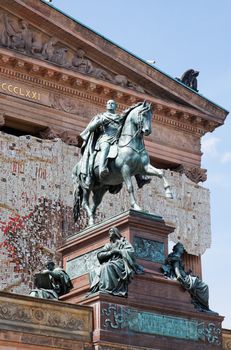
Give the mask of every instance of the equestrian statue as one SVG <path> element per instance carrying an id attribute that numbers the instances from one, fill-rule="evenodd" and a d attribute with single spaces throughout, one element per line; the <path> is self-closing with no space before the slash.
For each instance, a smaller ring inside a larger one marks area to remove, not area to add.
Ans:
<path id="1" fill-rule="evenodd" d="M 163 179 L 166 197 L 172 198 L 170 187 L 164 175 L 163 171 L 154 167 L 150 163 L 150 159 L 145 147 L 143 137 L 151 134 L 152 126 L 152 105 L 144 101 L 136 104 L 128 108 L 120 115 L 115 112 L 117 106 L 114 100 L 109 100 L 106 105 L 106 112 L 96 115 L 81 134 L 83 141 L 81 152 L 82 156 L 79 162 L 74 167 L 72 176 L 75 184 L 73 212 L 75 221 L 79 219 L 81 207 L 86 210 L 90 225 L 94 224 L 94 218 L 96 210 L 101 202 L 104 195 L 107 191 L 113 194 L 117 193 L 121 190 L 124 181 L 130 197 L 131 208 L 139 211 L 143 210 L 136 203 L 132 181 L 132 176 L 135 176 L 139 189 L 145 184 L 150 182 L 149 176 L 156 176 Z"/>

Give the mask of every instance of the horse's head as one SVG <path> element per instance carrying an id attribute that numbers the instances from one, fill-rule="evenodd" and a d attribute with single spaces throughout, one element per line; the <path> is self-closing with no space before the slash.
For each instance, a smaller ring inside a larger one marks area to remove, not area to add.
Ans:
<path id="1" fill-rule="evenodd" d="M 152 109 L 152 105 L 145 101 L 137 108 L 139 108 L 138 115 L 138 125 L 139 123 L 140 132 L 144 134 L 146 136 L 150 135 L 152 131 L 152 116 L 153 112 Z"/>

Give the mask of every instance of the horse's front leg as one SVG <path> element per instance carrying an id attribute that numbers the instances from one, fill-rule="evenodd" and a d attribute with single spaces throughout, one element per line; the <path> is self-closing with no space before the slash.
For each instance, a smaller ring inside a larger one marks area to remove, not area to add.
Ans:
<path id="1" fill-rule="evenodd" d="M 106 187 L 103 187 L 93 190 L 93 196 L 92 201 L 93 199 L 93 205 L 92 203 L 91 209 L 93 217 L 95 216 L 95 213 L 97 208 L 100 204 L 105 193 L 106 193 L 107 189 Z"/>
<path id="2" fill-rule="evenodd" d="M 128 193 L 129 193 L 131 208 L 138 211 L 142 211 L 142 210 L 138 205 L 136 202 L 134 194 L 134 188 L 132 183 L 131 174 L 129 166 L 125 165 L 124 165 L 121 170 L 124 181 L 127 188 Z"/>
<path id="3" fill-rule="evenodd" d="M 165 176 L 163 171 L 154 167 L 150 164 L 147 164 L 145 167 L 145 171 L 146 175 L 152 176 L 156 176 L 163 179 L 164 184 L 165 194 L 167 198 L 173 199 L 173 195 L 171 191 L 170 186 Z"/>

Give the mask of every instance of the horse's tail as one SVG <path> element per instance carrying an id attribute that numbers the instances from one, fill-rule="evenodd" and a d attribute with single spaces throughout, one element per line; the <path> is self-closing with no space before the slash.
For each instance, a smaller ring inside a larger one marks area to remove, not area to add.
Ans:
<path id="1" fill-rule="evenodd" d="M 81 185 L 80 185 L 77 183 L 74 190 L 74 198 L 73 209 L 73 213 L 74 221 L 77 222 L 77 221 L 80 216 L 80 210 L 82 202 L 83 196 L 83 191 Z"/>

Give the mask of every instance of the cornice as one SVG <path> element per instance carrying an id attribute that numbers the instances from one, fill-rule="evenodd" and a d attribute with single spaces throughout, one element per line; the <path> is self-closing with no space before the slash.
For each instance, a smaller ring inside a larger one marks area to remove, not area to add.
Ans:
<path id="1" fill-rule="evenodd" d="M 38 86 L 53 92 L 65 94 L 74 98 L 78 97 L 82 100 L 89 101 L 100 106 L 104 106 L 108 98 L 114 98 L 117 102 L 120 111 L 137 102 L 145 99 L 153 104 L 155 114 L 154 118 L 157 122 L 173 128 L 179 129 L 185 132 L 201 135 L 208 131 L 213 131 L 220 124 L 212 120 L 206 115 L 192 109 L 150 96 L 150 95 L 133 91 L 105 81 L 61 67 L 29 57 L 25 55 L 1 48 L 0 51 L 0 73 L 4 76 L 19 81 Z"/>

